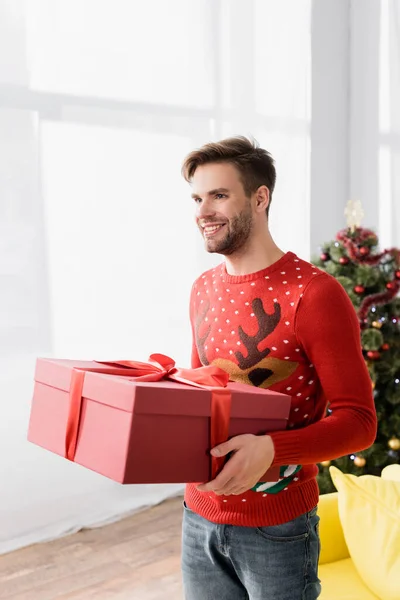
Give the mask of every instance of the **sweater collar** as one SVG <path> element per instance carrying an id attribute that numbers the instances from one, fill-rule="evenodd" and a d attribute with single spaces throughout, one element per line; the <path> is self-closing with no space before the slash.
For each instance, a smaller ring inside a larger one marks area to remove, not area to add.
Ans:
<path id="1" fill-rule="evenodd" d="M 280 259 L 274 263 L 263 269 L 256 272 L 242 275 L 230 275 L 227 273 L 226 266 L 225 262 L 221 264 L 221 270 L 222 280 L 227 283 L 238 284 L 254 281 L 263 277 L 268 276 L 275 271 L 281 268 L 288 262 L 295 259 L 296 255 L 292 252 L 286 252 Z"/>

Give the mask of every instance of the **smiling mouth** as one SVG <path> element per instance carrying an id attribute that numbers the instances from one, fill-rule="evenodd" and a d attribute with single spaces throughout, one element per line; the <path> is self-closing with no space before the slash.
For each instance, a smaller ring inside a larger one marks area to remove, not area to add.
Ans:
<path id="1" fill-rule="evenodd" d="M 208 225 L 203 228 L 204 236 L 208 238 L 213 236 L 222 229 L 225 225 L 226 224 L 218 224 L 216 225 Z"/>

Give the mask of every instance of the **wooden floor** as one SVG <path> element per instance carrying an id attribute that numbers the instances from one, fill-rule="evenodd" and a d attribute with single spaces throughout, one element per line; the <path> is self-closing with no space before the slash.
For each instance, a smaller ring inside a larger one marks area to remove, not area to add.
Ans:
<path id="1" fill-rule="evenodd" d="M 0 557 L 0 599 L 23 600 L 182 600 L 180 569 L 182 499 L 176 498 L 111 525 L 96 529 L 88 530 L 50 542 L 29 547 Z"/>

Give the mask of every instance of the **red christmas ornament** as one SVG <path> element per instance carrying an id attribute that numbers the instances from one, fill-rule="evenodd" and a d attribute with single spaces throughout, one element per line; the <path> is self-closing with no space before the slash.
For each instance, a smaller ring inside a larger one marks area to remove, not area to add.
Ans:
<path id="1" fill-rule="evenodd" d="M 381 348 L 382 348 L 383 351 L 386 351 L 390 349 L 390 345 L 388 343 L 384 343 Z"/>
<path id="2" fill-rule="evenodd" d="M 320 255 L 320 259 L 324 262 L 327 262 L 325 261 L 329 260 L 329 255 L 325 252 Z"/>
<path id="3" fill-rule="evenodd" d="M 393 281 L 389 281 L 386 285 L 386 288 L 389 290 L 393 290 L 397 289 L 398 284 L 397 283 Z"/>
<path id="4" fill-rule="evenodd" d="M 361 248 L 360 246 L 359 252 L 361 256 L 366 256 L 370 253 L 370 249 L 366 246 L 362 246 Z"/>
<path id="5" fill-rule="evenodd" d="M 361 285 L 356 285 L 354 288 L 354 292 L 358 294 L 363 294 L 365 291 L 365 287 Z"/>
<path id="6" fill-rule="evenodd" d="M 380 357 L 381 356 L 379 351 L 368 351 L 367 353 L 367 357 L 372 360 L 378 360 Z"/>
<path id="7" fill-rule="evenodd" d="M 395 275 L 396 279 L 399 279 L 400 281 L 400 270 L 396 270 Z"/>
<path id="8" fill-rule="evenodd" d="M 341 257 L 339 260 L 340 264 L 345 265 L 347 265 L 349 262 L 349 258 L 345 257 Z"/>
<path id="9" fill-rule="evenodd" d="M 378 240 L 376 234 L 371 230 L 358 227 L 352 234 L 349 233 L 349 229 L 344 229 L 337 234 L 336 239 L 344 245 L 352 261 L 357 264 L 361 261 L 360 257 L 362 256 L 362 263 L 370 265 L 375 265 L 379 264 L 382 258 L 386 256 L 391 256 L 397 260 L 399 259 L 399 250 L 395 248 L 385 249 L 384 251 L 377 254 L 372 254 L 368 246 L 368 253 L 364 255 L 360 253 L 361 247 L 367 242 L 373 246 L 377 246 Z"/>

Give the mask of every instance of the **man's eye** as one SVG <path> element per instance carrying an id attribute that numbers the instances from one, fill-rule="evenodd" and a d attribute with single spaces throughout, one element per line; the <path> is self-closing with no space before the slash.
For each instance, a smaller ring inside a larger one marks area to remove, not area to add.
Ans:
<path id="1" fill-rule="evenodd" d="M 216 198 L 219 199 L 226 198 L 226 194 L 219 193 L 221 194 L 216 194 Z"/>
<path id="2" fill-rule="evenodd" d="M 194 198 L 194 202 L 196 203 L 200 203 L 201 202 L 201 198 Z"/>

